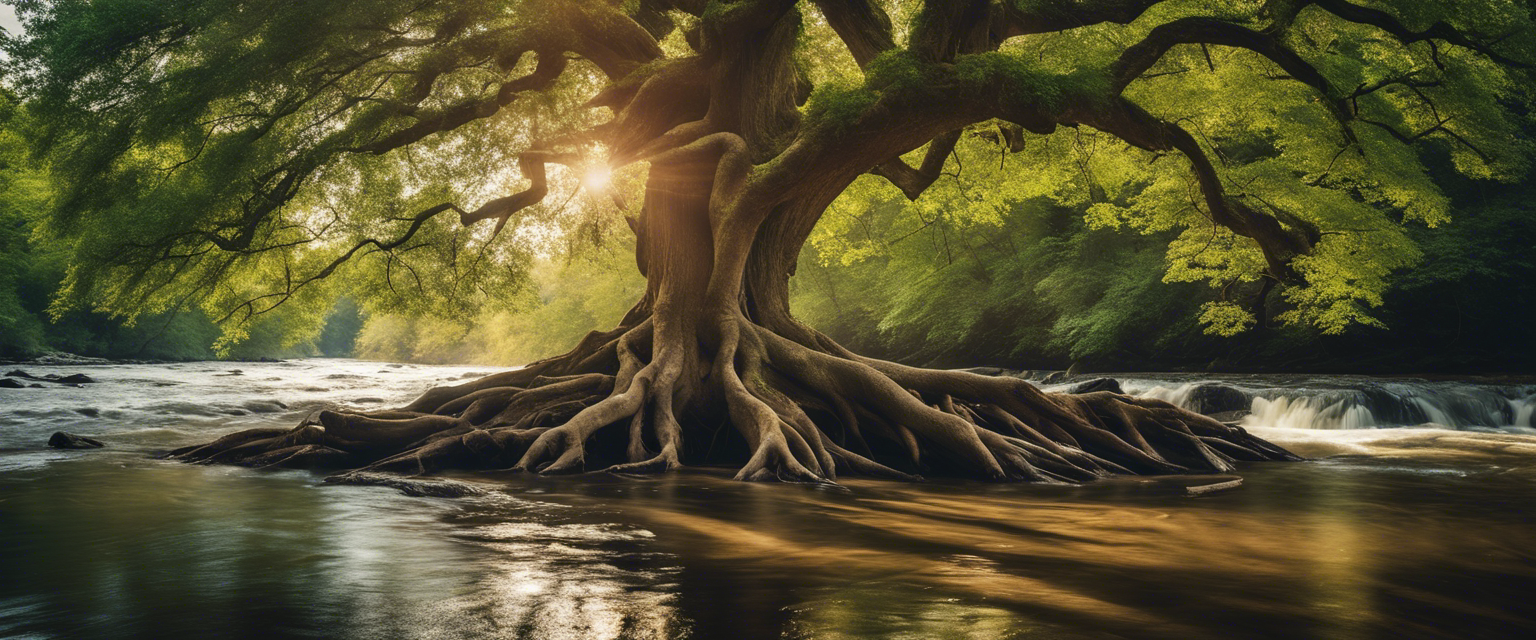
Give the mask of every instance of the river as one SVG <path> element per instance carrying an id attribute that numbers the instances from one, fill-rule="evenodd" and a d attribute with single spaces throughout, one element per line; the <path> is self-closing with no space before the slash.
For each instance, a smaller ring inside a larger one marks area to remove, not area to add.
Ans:
<path id="1" fill-rule="evenodd" d="M 845 479 L 844 490 L 731 482 L 726 471 L 695 470 L 656 479 L 549 478 L 501 473 L 456 475 L 497 489 L 485 496 L 457 499 L 407 497 L 387 488 L 325 485 L 320 474 L 170 463 L 152 454 L 251 426 L 291 425 L 318 406 L 379 407 L 402 404 L 427 387 L 495 370 L 316 359 L 273 363 L 195 363 L 158 365 L 22 366 L 33 374 L 85 372 L 99 382 L 78 387 L 0 389 L 0 637 L 11 638 L 795 638 L 1401 638 L 1536 637 L 1536 431 L 1531 425 L 1536 386 L 1353 377 L 1132 375 L 1117 378 L 1127 392 L 1183 403 L 1247 403 L 1245 426 L 1312 459 L 1245 466 L 1239 488 L 1192 496 L 1186 488 L 1227 478 L 1125 478 L 1078 486 L 994 485 L 964 482 L 899 483 Z M 57 429 L 100 438 L 106 449 L 68 452 L 43 446 Z"/>

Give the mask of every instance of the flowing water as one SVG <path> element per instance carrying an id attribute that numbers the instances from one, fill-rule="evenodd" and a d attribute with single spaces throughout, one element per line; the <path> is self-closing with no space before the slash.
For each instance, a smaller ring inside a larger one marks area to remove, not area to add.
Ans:
<path id="1" fill-rule="evenodd" d="M 1313 460 L 1244 466 L 1241 487 L 1194 496 L 1186 489 L 1231 479 L 1219 476 L 1113 480 L 1077 487 L 934 482 L 920 485 L 846 479 L 845 490 L 735 483 L 724 470 L 693 471 L 657 479 L 545 478 L 499 473 L 457 475 L 497 489 L 486 496 L 459 500 L 406 497 L 386 488 L 325 485 L 315 473 L 187 465 L 156 460 L 151 454 L 251 426 L 292 425 L 318 406 L 379 407 L 403 403 L 428 386 L 489 372 L 485 368 L 394 365 L 344 360 L 25 368 L 33 374 L 84 372 L 100 381 L 78 388 L 0 389 L 0 638 L 814 638 L 1460 638 L 1536 637 L 1536 434 L 1530 422 L 1536 386 L 1337 377 L 1135 375 L 1119 379 L 1126 390 L 1209 410 L 1247 404 L 1229 417 Z M 62 452 L 43 446 L 56 429 L 101 438 L 106 449 Z"/>

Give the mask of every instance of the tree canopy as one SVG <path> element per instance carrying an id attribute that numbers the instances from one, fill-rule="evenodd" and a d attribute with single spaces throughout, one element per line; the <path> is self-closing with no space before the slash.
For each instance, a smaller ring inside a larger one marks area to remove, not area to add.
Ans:
<path id="1" fill-rule="evenodd" d="M 710 25 L 758 3 L 377 1 L 336 3 L 107 1 L 18 2 L 27 35 L 6 42 L 12 84 L 36 106 L 59 192 L 46 231 L 69 239 L 72 266 L 59 308 L 86 304 L 127 316 L 198 304 L 238 324 L 291 298 L 359 291 L 373 307 L 452 314 L 487 304 L 509 304 L 526 286 L 530 254 L 620 233 L 621 203 L 638 201 L 636 169 L 622 166 L 611 187 L 582 182 L 587 173 L 603 171 L 626 142 L 590 134 L 628 127 L 628 136 L 659 135 L 681 121 L 633 125 L 679 105 L 709 47 Z M 1044 202 L 1086 210 L 1088 225 L 1144 233 L 1176 231 L 1161 267 L 1165 282 L 1204 281 L 1223 292 L 1201 315 L 1209 330 L 1230 334 L 1255 324 L 1253 297 L 1279 283 L 1288 308 L 1276 320 L 1334 331 L 1369 323 L 1393 272 L 1420 258 L 1404 228 L 1448 221 L 1447 199 L 1423 168 L 1425 153 L 1442 153 L 1465 175 L 1507 181 L 1526 175 L 1529 155 L 1530 62 L 1536 42 L 1529 2 L 1486 0 L 1451 3 L 1065 0 L 1024 2 L 800 2 L 793 61 L 803 120 L 788 131 L 859 126 L 884 99 L 953 100 L 964 89 L 1032 95 L 1069 126 L 1032 135 L 1011 121 L 963 116 L 963 130 L 874 168 L 836 199 L 812 241 L 828 259 L 850 264 L 874 250 L 848 232 L 900 207 L 923 225 L 943 224 L 960 237 Z M 992 50 L 960 54 L 960 40 L 931 44 L 946 11 L 983 11 Z M 564 144 L 550 170 L 520 154 Z M 1194 154 L 1196 170 L 1168 153 Z M 495 218 L 495 229 L 465 224 Z M 924 58 L 952 56 L 937 67 Z"/>

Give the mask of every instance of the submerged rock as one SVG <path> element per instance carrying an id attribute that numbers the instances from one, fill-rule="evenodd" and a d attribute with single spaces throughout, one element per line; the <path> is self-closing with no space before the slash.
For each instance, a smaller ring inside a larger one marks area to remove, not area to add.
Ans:
<path id="1" fill-rule="evenodd" d="M 49 374 L 41 377 L 33 375 L 23 370 L 18 369 L 5 373 L 6 376 L 14 378 L 20 378 L 37 381 L 43 381 L 78 386 L 81 384 L 94 383 L 98 381 L 84 374 L 73 374 L 66 376 L 60 376 L 56 374 Z"/>
<path id="2" fill-rule="evenodd" d="M 0 378 L 0 388 L 10 388 L 14 389 L 25 388 L 27 386 L 11 378 Z"/>
<path id="3" fill-rule="evenodd" d="M 53 434 L 48 441 L 48 446 L 56 448 L 67 449 L 91 449 L 105 447 L 104 443 L 91 438 L 68 433 L 60 431 Z"/>
<path id="4" fill-rule="evenodd" d="M 93 364 L 110 364 L 114 361 L 104 358 L 83 356 L 62 352 L 50 352 L 32 359 L 30 362 L 46 365 L 70 365 Z"/>
<path id="5" fill-rule="evenodd" d="M 1252 413 L 1249 409 L 1211 413 L 1205 415 L 1220 422 L 1231 424 L 1236 424 L 1244 418 Z"/>
<path id="6" fill-rule="evenodd" d="M 257 413 L 271 413 L 283 411 L 289 409 L 288 405 L 280 401 L 274 400 L 253 400 L 245 402 L 242 406 L 247 410 Z"/>
<path id="7" fill-rule="evenodd" d="M 1077 394 L 1089 393 L 1103 391 L 1119 394 L 1124 393 L 1119 382 L 1116 379 L 1104 377 L 1106 378 L 1097 378 L 1077 384 L 1067 390 L 1066 393 Z"/>
<path id="8" fill-rule="evenodd" d="M 487 494 L 486 490 L 466 482 L 439 479 L 429 480 L 410 478 L 380 473 L 364 472 L 352 472 L 325 478 L 325 482 L 335 484 L 369 486 L 381 486 L 393 488 L 408 496 L 456 498 Z"/>
<path id="9" fill-rule="evenodd" d="M 1248 393 L 1229 385 L 1210 383 L 1197 385 L 1190 391 L 1186 401 L 1190 410 L 1207 415 L 1239 411 L 1246 412 L 1250 410 L 1253 400 Z"/>

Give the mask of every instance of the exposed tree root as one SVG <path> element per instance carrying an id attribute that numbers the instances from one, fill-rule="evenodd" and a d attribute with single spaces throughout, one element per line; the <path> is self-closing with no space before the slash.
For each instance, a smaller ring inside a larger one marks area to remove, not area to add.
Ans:
<path id="1" fill-rule="evenodd" d="M 921 369 L 854 356 L 819 336 L 813 349 L 736 315 L 716 321 L 706 340 L 660 339 L 650 319 L 604 333 L 593 333 L 568 355 L 456 386 L 434 388 L 401 410 L 352 413 L 321 411 L 293 429 L 252 429 L 168 454 L 179 460 L 267 467 L 354 469 L 350 474 L 422 475 L 449 469 L 512 469 L 548 474 L 602 471 L 624 474 L 662 473 L 687 465 L 735 465 L 738 480 L 830 484 L 842 473 L 913 481 L 929 474 L 994 480 L 1076 484 L 1109 475 L 1231 472 L 1238 461 L 1295 460 L 1300 458 L 1243 430 L 1159 401 L 1105 392 L 1076 395 L 1044 393 L 1020 379 Z"/>

